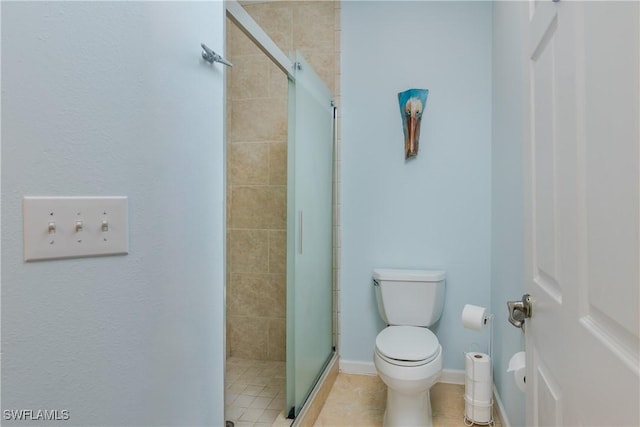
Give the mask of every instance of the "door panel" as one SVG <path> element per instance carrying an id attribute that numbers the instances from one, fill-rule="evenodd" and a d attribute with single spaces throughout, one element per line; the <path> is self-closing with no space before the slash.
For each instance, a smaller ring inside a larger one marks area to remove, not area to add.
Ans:
<path id="1" fill-rule="evenodd" d="M 529 47 L 529 118 L 525 152 L 526 248 L 525 272 L 528 278 L 525 288 L 534 298 L 533 317 L 526 322 L 527 378 L 531 378 L 527 392 L 527 425 L 639 425 L 637 405 L 640 399 L 639 334 L 640 241 L 639 94 L 639 8 L 636 2 L 548 2 L 531 3 L 528 39 Z"/>
<path id="2" fill-rule="evenodd" d="M 534 425 L 547 426 L 553 426 L 562 425 L 562 411 L 560 387 L 552 378 L 549 374 L 547 368 L 541 363 L 536 364 L 536 372 L 534 376 L 534 382 L 537 393 L 536 398 L 538 408 L 536 412 L 537 419 Z"/>
<path id="3" fill-rule="evenodd" d="M 556 163 L 556 141 L 555 126 L 557 109 L 556 104 L 556 93 L 552 77 L 555 72 L 555 60 L 554 56 L 555 38 L 555 18 L 549 22 L 549 26 L 536 47 L 534 59 L 532 63 L 532 96 L 534 97 L 533 128 L 532 138 L 533 142 L 535 198 L 534 202 L 535 216 L 535 257 L 537 269 L 535 282 L 560 304 L 562 296 L 556 268 L 557 258 L 556 181 L 555 167 Z"/>

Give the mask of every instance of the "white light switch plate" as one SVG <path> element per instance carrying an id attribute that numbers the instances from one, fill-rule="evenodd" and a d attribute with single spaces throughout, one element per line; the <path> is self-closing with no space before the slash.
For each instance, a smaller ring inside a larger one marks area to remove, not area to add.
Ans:
<path id="1" fill-rule="evenodd" d="M 128 254 L 128 214 L 127 197 L 23 197 L 23 220 L 24 256 L 25 261 L 123 254 Z"/>

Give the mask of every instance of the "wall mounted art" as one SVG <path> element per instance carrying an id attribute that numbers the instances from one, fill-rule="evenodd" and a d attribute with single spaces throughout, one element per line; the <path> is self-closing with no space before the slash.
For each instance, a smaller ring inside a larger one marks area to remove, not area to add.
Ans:
<path id="1" fill-rule="evenodd" d="M 403 123 L 405 154 L 405 159 L 409 159 L 417 156 L 418 152 L 421 120 L 426 103 L 429 91 L 428 89 L 409 89 L 398 94 L 399 105 Z"/>

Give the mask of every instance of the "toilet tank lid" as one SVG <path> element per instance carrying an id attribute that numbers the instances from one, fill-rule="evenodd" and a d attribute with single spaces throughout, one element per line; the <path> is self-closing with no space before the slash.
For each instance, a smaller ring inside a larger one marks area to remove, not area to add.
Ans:
<path id="1" fill-rule="evenodd" d="M 435 282 L 444 280 L 446 276 L 446 272 L 441 270 L 420 270 L 398 269 L 373 269 L 373 278 L 376 280 L 403 281 L 416 281 Z"/>

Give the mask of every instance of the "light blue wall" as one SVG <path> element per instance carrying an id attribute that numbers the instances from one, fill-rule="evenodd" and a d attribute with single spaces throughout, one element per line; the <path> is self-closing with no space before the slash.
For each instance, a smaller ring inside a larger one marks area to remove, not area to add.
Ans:
<path id="1" fill-rule="evenodd" d="M 490 303 L 491 151 L 491 3 L 481 2 L 347 2 L 342 3 L 342 153 L 342 191 L 341 356 L 344 360 L 371 362 L 376 334 L 384 327 L 377 312 L 371 278 L 373 268 L 436 268 L 448 271 L 444 314 L 434 330 L 444 348 L 444 368 L 464 369 L 463 353 L 476 341 L 484 351 L 488 337 L 465 329 L 461 326 L 460 315 L 465 302 L 488 307 Z M 419 156 L 408 162 L 404 161 L 403 136 L 397 93 L 410 88 L 428 88 L 430 92 L 423 120 Z"/>
<path id="2" fill-rule="evenodd" d="M 520 299 L 523 292 L 524 274 L 523 234 L 524 230 L 522 139 L 524 135 L 523 116 L 525 52 L 523 48 L 524 24 L 528 6 L 526 2 L 496 2 L 493 7 L 493 136 L 492 159 L 492 289 L 491 296 L 493 311 L 495 315 L 494 381 L 512 426 L 525 426 L 525 409 L 524 394 L 517 389 L 512 375 L 506 373 L 510 357 L 515 353 L 524 349 L 524 335 L 508 323 L 506 301 Z"/>
<path id="3" fill-rule="evenodd" d="M 2 2 L 2 409 L 67 409 L 71 417 L 65 426 L 96 426 L 221 425 L 223 420 L 224 151 L 223 138 L 223 100 L 221 67 L 201 63 L 199 43 L 205 41 L 218 52 L 224 48 L 224 7 L 222 2 Z M 130 254 L 125 256 L 23 263 L 21 201 L 24 195 L 124 195 L 129 196 Z M 60 425 L 61 421 L 12 423 L 3 420 L 3 425 Z"/>

